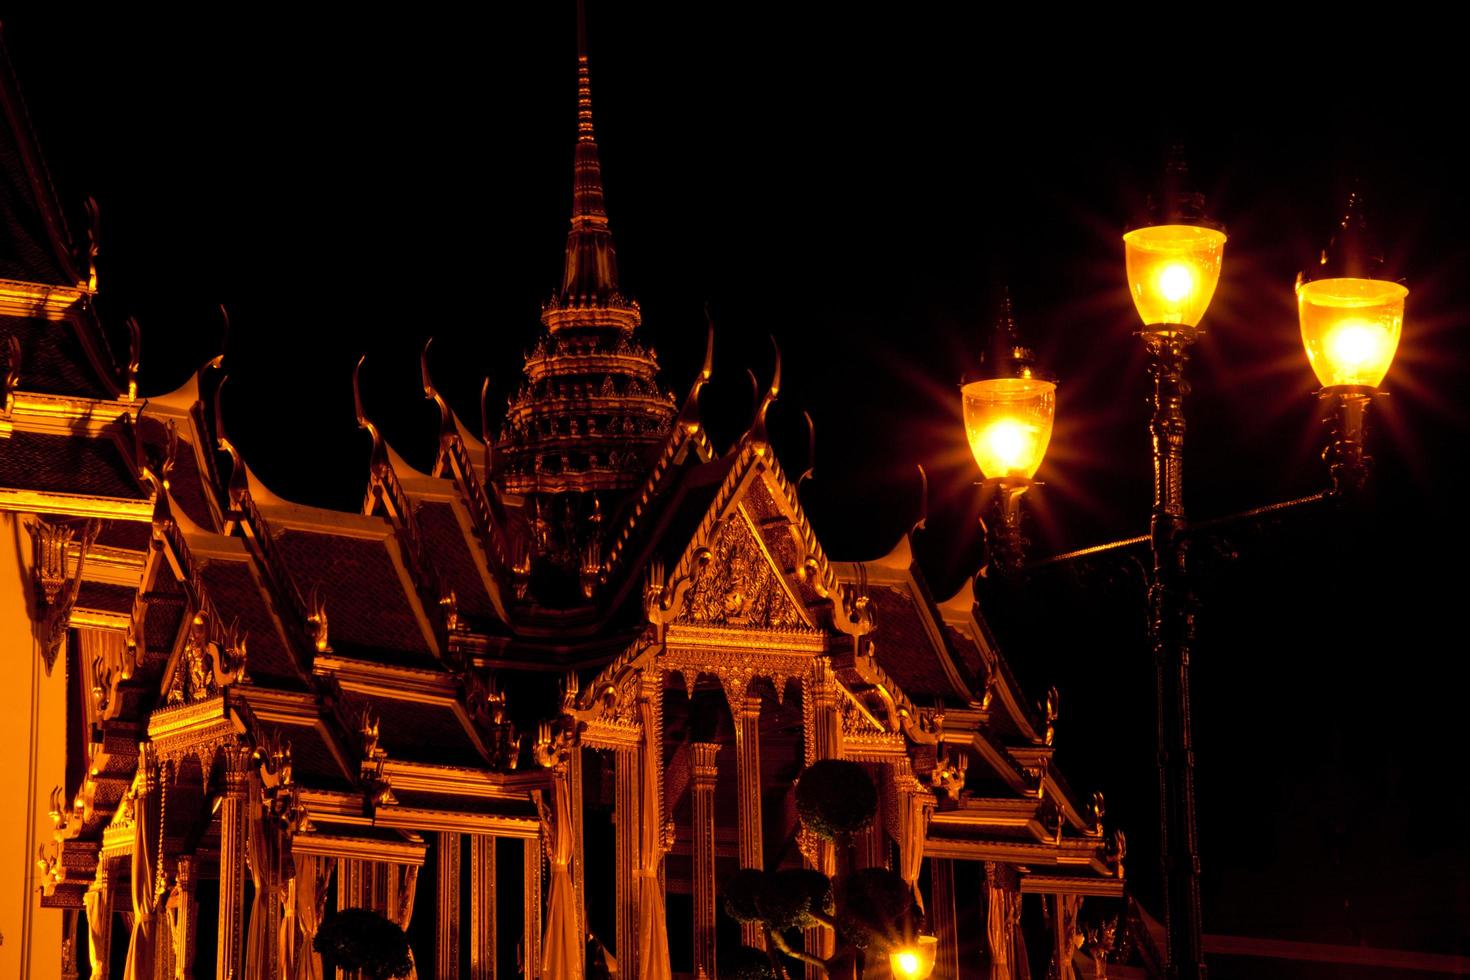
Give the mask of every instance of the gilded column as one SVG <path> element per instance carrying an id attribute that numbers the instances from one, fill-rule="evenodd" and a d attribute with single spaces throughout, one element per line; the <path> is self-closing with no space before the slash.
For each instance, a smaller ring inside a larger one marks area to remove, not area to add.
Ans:
<path id="1" fill-rule="evenodd" d="M 716 949 L 715 848 L 715 792 L 718 771 L 716 759 L 719 746 L 714 743 L 694 743 L 693 748 L 692 792 L 694 865 L 693 880 L 694 922 L 693 945 L 696 980 L 708 980 L 715 976 Z"/>
<path id="2" fill-rule="evenodd" d="M 477 834 L 470 837 L 471 906 L 470 911 L 470 980 L 495 980 L 496 974 L 497 915 L 496 910 L 496 837 Z"/>
<path id="3" fill-rule="evenodd" d="M 804 732 L 807 765 L 822 759 L 840 758 L 842 753 L 840 715 L 837 708 L 838 691 L 826 657 L 818 657 L 815 662 L 805 691 Z M 807 948 L 823 958 L 831 957 L 835 950 L 835 937 L 828 928 L 816 927 L 806 931 Z M 815 843 L 813 866 L 831 878 L 837 873 L 835 848 L 832 843 L 819 841 Z M 814 967 L 808 966 L 806 972 L 809 980 L 818 976 Z"/>
<path id="4" fill-rule="evenodd" d="M 84 898 L 88 931 L 88 953 L 93 980 L 107 980 L 108 968 L 111 954 L 112 922 L 112 886 L 105 859 L 99 863 L 96 880 Z"/>
<path id="5" fill-rule="evenodd" d="M 573 858 L 571 870 L 576 901 L 578 934 L 585 937 L 587 933 L 586 924 L 585 899 L 583 783 L 582 747 L 578 745 L 573 747 L 568 754 L 568 774 L 570 781 L 572 819 L 573 823 Z"/>
<path id="6" fill-rule="evenodd" d="M 460 959 L 460 857 L 462 836 L 456 833 L 440 832 L 438 836 L 437 860 L 436 977 L 440 980 L 458 980 Z"/>
<path id="7" fill-rule="evenodd" d="M 638 898 L 635 871 L 637 867 L 640 829 L 639 758 L 637 748 L 620 748 L 615 751 L 615 864 L 617 917 L 616 922 L 616 954 L 620 975 L 637 976 L 636 969 L 638 933 Z"/>
<path id="8" fill-rule="evenodd" d="M 77 909 L 62 909 L 62 923 L 61 980 L 78 980 L 79 976 L 77 949 L 78 924 L 81 919 Z"/>
<path id="9" fill-rule="evenodd" d="M 739 863 L 742 868 L 764 869 L 760 727 L 761 699 L 747 695 L 731 708 L 736 714 L 736 735 Z M 742 924 L 742 938 L 745 945 L 765 949 L 765 934 L 757 923 Z"/>
<path id="10" fill-rule="evenodd" d="M 932 975 L 935 980 L 959 980 L 959 939 L 956 927 L 956 913 L 954 883 L 954 860 L 930 858 L 931 884 L 929 910 L 932 931 L 938 940 L 936 964 Z"/>
<path id="11" fill-rule="evenodd" d="M 192 980 L 194 971 L 197 907 L 195 898 L 194 857 L 182 854 L 178 859 L 175 886 L 170 895 L 167 910 L 168 921 L 172 935 L 174 965 L 172 975 L 177 980 Z"/>
<path id="12" fill-rule="evenodd" d="M 230 746 L 223 751 L 225 787 L 220 807 L 219 901 L 216 962 L 219 976 L 227 978 L 244 976 L 244 890 L 246 870 L 246 808 L 248 800 L 248 764 L 251 750 L 240 746 Z"/>
<path id="13" fill-rule="evenodd" d="M 524 896 L 523 977 L 534 978 L 539 976 L 541 957 L 542 905 L 542 878 L 543 844 L 540 836 L 524 840 Z"/>
<path id="14" fill-rule="evenodd" d="M 339 864 L 337 900 L 337 910 L 365 906 L 364 895 L 364 862 L 358 859 L 342 859 Z"/>

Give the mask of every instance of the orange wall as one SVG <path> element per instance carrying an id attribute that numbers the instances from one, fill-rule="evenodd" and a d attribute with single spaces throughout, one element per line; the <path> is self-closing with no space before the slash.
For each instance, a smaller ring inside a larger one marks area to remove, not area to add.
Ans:
<path id="1" fill-rule="evenodd" d="M 31 543 L 23 515 L 0 513 L 0 794 L 0 980 L 51 980 L 61 974 L 61 911 L 39 907 L 37 848 L 50 840 L 49 793 L 53 786 L 64 785 L 65 747 L 65 655 L 59 656 L 49 677 L 33 635 L 27 605 Z"/>

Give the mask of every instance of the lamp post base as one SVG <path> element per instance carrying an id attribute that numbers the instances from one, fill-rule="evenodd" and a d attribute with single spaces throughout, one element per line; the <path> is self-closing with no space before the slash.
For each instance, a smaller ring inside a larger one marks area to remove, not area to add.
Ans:
<path id="1" fill-rule="evenodd" d="M 1372 458 L 1365 452 L 1365 422 L 1368 406 L 1374 396 L 1384 394 L 1374 387 L 1363 385 L 1335 385 L 1325 387 L 1317 393 L 1323 408 L 1323 421 L 1329 428 L 1331 439 L 1323 453 L 1323 459 L 1328 465 L 1333 487 L 1333 496 L 1351 500 L 1362 492 L 1372 465 Z"/>
<path id="2" fill-rule="evenodd" d="M 989 521 L 982 520 L 986 530 L 987 560 L 981 574 L 993 572 L 1007 577 L 1019 574 L 1024 562 L 1026 542 L 1021 529 L 1021 499 L 1027 490 L 1038 484 L 1025 477 L 1003 477 L 982 480 L 982 499 L 992 508 L 993 518 Z"/>

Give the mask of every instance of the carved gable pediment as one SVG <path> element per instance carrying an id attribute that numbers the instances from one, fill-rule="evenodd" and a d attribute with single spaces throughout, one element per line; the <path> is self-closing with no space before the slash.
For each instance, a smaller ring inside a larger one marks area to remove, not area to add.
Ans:
<path id="1" fill-rule="evenodd" d="M 708 558 L 694 573 L 692 586 L 685 594 L 676 621 L 680 623 L 766 629 L 809 629 L 810 624 L 790 593 L 783 575 L 777 568 L 740 507 L 730 509 L 713 527 L 707 546 Z"/>

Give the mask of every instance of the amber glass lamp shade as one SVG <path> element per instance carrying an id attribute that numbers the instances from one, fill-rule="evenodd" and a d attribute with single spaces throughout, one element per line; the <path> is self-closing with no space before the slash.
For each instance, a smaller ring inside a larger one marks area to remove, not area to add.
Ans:
<path id="1" fill-rule="evenodd" d="M 964 422 L 970 447 L 983 476 L 988 479 L 1033 477 L 1042 462 L 1051 437 L 1055 411 L 1055 383 L 1033 378 L 995 378 L 971 382 L 962 388 Z"/>
<path id="2" fill-rule="evenodd" d="M 935 965 L 937 950 L 937 936 L 920 936 L 911 944 L 906 944 L 893 950 L 890 954 L 890 967 L 893 977 L 897 980 L 926 980 L 932 973 Z"/>
<path id="3" fill-rule="evenodd" d="M 1301 333 L 1310 364 L 1323 386 L 1378 386 L 1388 371 L 1400 339 L 1407 289 L 1400 284 L 1383 280 L 1348 278 L 1332 278 L 1300 283 L 1297 287 Z"/>
<path id="4" fill-rule="evenodd" d="M 1197 326 L 1208 306 L 1218 283 L 1226 234 L 1215 229 L 1193 225 L 1171 224 L 1138 228 L 1124 235 L 1127 279 L 1136 308 L 1145 325 L 1151 327 L 1170 325 Z"/>

